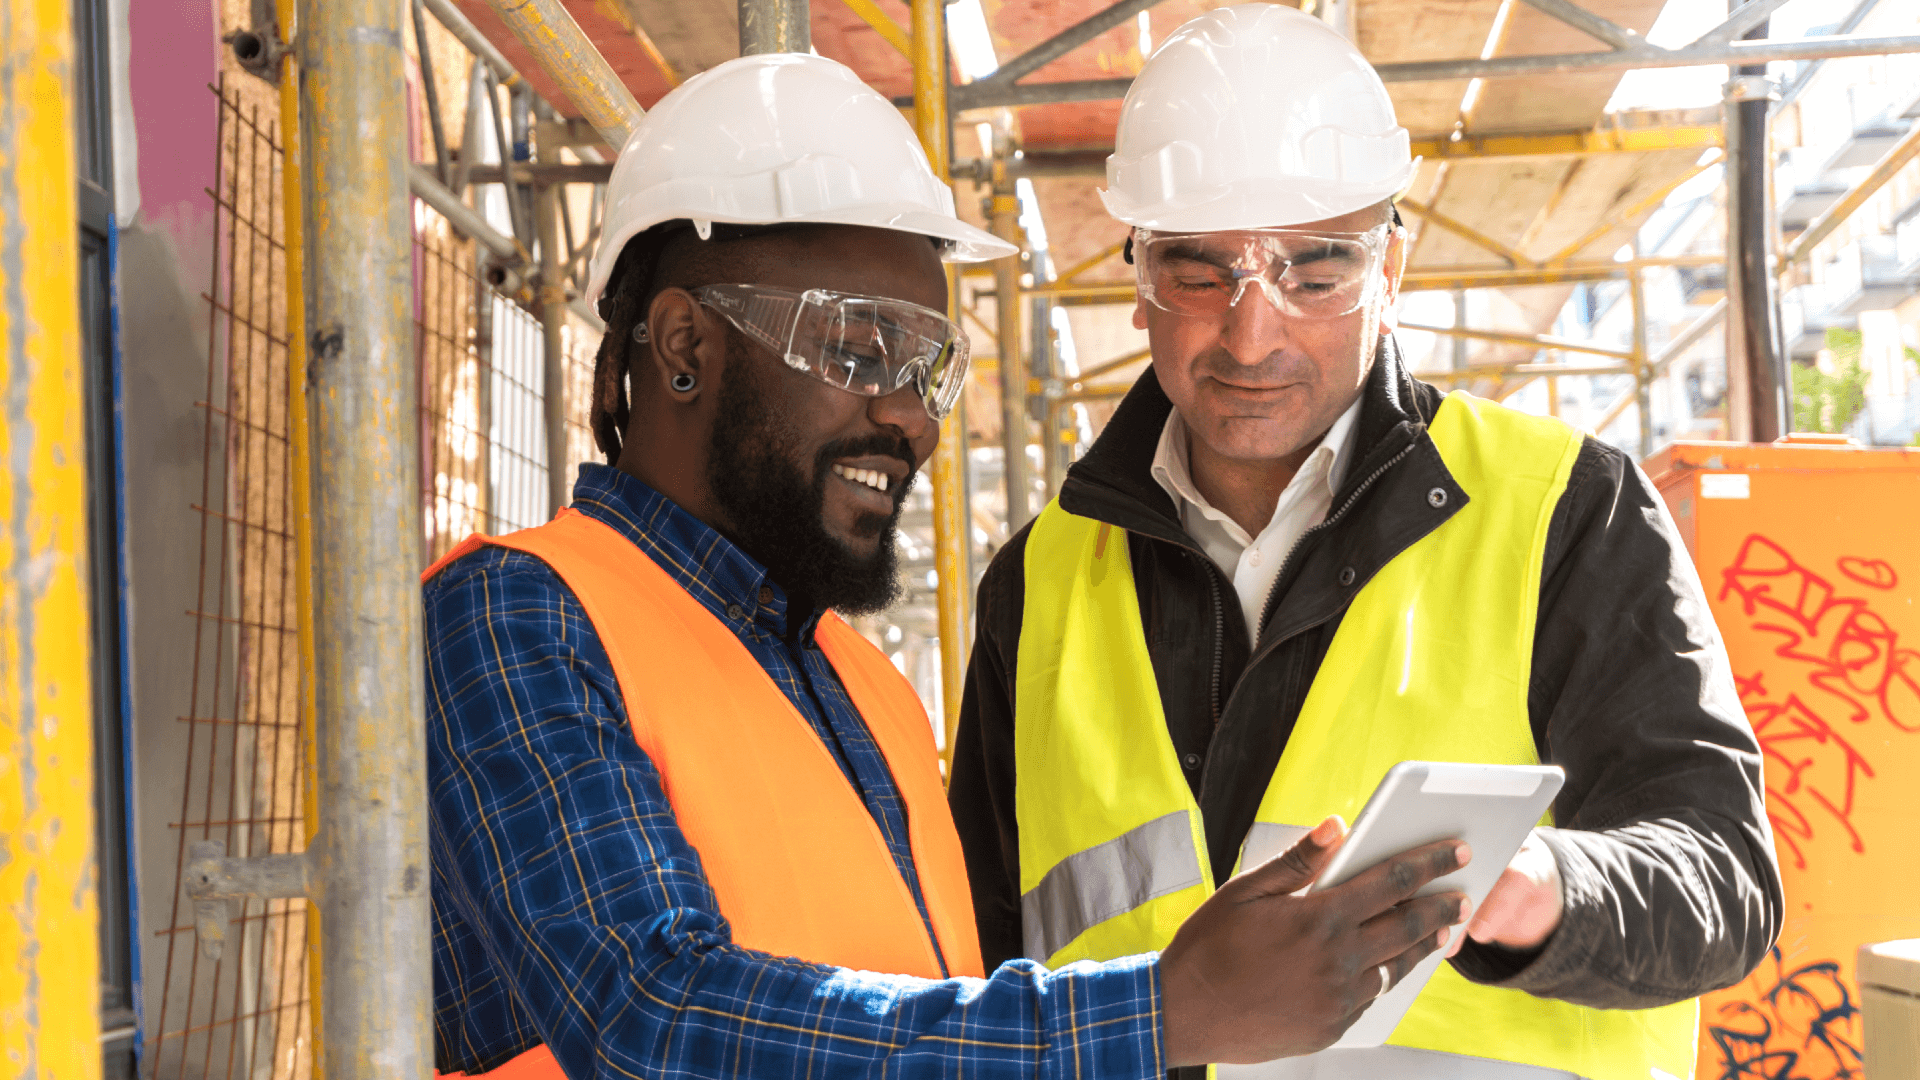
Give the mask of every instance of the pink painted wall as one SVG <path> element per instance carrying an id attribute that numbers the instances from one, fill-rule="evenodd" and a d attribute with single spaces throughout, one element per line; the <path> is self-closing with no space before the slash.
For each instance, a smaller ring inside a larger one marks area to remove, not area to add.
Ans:
<path id="1" fill-rule="evenodd" d="M 220 52 L 216 0 L 133 0 L 129 8 L 129 80 L 138 150 L 140 208 L 135 221 L 167 234 L 180 258 L 185 282 L 203 283 L 211 255 L 212 207 L 205 190 L 212 185 L 217 106 L 208 85 L 217 79 Z"/>

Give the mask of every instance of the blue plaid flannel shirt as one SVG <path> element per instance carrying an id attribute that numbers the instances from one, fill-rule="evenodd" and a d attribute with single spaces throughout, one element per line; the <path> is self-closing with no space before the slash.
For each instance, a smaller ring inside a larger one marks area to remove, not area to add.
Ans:
<path id="1" fill-rule="evenodd" d="M 848 970 L 776 957 L 735 945 L 694 851 L 679 828 L 655 767 L 634 740 L 607 654 L 575 597 L 543 561 L 493 546 L 457 560 L 425 586 L 436 1064 L 442 1071 L 484 1072 L 545 1041 L 570 1077 L 825 1079 L 840 1076 L 1152 1079 L 1162 1075 L 1157 971 L 1151 957 L 1047 970 L 1026 960 L 1006 964 L 988 978 L 925 979 Z M 814 727 L 879 824 L 925 919 L 899 795 L 874 742 L 812 636 L 813 618 L 789 633 L 786 597 L 758 564 L 720 535 L 639 481 L 608 466 L 586 465 L 575 488 L 575 508 L 620 531 L 730 627 Z"/>

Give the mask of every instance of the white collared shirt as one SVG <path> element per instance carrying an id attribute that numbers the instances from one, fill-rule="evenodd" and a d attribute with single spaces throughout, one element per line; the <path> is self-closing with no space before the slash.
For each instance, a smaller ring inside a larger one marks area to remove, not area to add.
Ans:
<path id="1" fill-rule="evenodd" d="M 1257 536 L 1250 536 L 1237 522 L 1211 505 L 1192 482 L 1189 460 L 1189 429 L 1176 408 L 1164 426 L 1151 469 L 1152 476 L 1173 500 L 1184 529 L 1233 584 L 1252 640 L 1257 640 L 1263 608 L 1291 549 L 1303 533 L 1324 520 L 1351 458 L 1353 433 L 1361 406 L 1358 399 L 1337 419 L 1282 492 L 1271 519 Z"/>

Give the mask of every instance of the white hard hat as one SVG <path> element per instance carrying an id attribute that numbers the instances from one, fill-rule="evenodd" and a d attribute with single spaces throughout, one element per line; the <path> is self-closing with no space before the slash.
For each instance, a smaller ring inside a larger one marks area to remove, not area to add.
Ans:
<path id="1" fill-rule="evenodd" d="M 977 262 L 1014 254 L 1016 247 L 956 218 L 952 190 L 934 175 L 915 134 L 898 110 L 840 63 L 814 55 L 783 53 L 739 57 L 695 76 L 665 96 L 635 127 L 609 178 L 602 237 L 592 264 L 586 302 L 597 302 L 625 245 L 632 237 L 661 222 L 690 218 L 704 237 L 714 222 L 753 224 L 808 222 L 872 226 L 953 241 L 948 261 Z"/>
<path id="2" fill-rule="evenodd" d="M 1386 200 L 1401 191 L 1413 176 L 1408 132 L 1398 124 L 1382 80 L 1354 46 L 1325 23 L 1291 8 L 1264 2 L 1216 9 L 1184 24 L 1153 53 L 1124 99 L 1102 199 L 1111 215 L 1136 227 L 1169 232 L 1199 232 L 1296 225 L 1337 216 Z"/>

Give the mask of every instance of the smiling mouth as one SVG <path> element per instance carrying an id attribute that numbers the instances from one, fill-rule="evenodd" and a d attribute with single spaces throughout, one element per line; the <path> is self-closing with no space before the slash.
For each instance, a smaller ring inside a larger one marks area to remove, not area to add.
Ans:
<path id="1" fill-rule="evenodd" d="M 837 475 L 852 482 L 865 485 L 882 494 L 888 493 L 892 486 L 892 478 L 881 471 L 867 469 L 851 468 L 835 463 L 831 470 Z"/>

